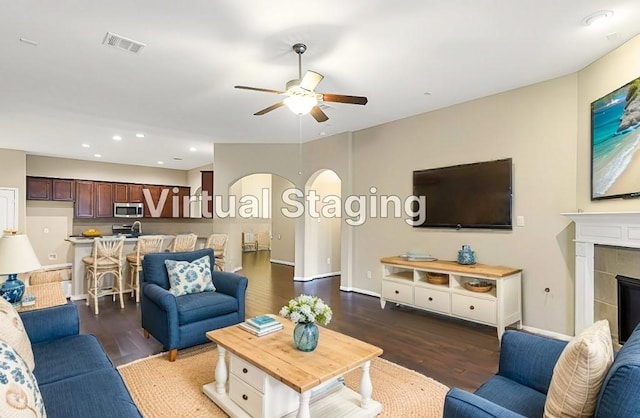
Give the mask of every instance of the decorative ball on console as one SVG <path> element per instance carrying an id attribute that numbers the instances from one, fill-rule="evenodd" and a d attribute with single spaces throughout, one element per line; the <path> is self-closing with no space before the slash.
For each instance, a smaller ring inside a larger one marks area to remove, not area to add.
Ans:
<path id="1" fill-rule="evenodd" d="M 475 256 L 475 252 L 470 249 L 472 248 L 468 245 L 463 245 L 461 250 L 458 251 L 457 261 L 459 264 L 468 265 L 474 264 L 476 263 Z"/>

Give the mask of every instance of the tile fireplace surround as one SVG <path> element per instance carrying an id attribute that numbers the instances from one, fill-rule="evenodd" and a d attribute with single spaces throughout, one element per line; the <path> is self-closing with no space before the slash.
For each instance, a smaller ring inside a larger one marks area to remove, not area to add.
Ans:
<path id="1" fill-rule="evenodd" d="M 575 286 L 575 327 L 574 331 L 576 335 L 594 322 L 594 245 L 603 245 L 630 248 L 640 248 L 640 212 L 583 212 L 579 213 L 563 213 L 576 223 L 575 234 L 575 269 L 576 273 Z"/>

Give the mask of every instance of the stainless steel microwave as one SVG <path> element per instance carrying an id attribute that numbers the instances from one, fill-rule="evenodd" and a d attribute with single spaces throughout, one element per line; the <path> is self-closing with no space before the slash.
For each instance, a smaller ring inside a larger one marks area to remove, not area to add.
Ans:
<path id="1" fill-rule="evenodd" d="M 140 218 L 144 216 L 144 203 L 114 203 L 114 217 L 125 218 Z"/>

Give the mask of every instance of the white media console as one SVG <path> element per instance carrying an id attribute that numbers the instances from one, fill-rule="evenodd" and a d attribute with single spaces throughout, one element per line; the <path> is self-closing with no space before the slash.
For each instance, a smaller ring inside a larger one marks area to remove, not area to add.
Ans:
<path id="1" fill-rule="evenodd" d="M 496 327 L 499 340 L 501 338 L 506 326 L 516 323 L 519 329 L 522 324 L 521 289 L 522 271 L 514 268 L 479 264 L 461 265 L 454 261 L 408 261 L 400 257 L 386 257 L 381 259 L 382 271 L 381 308 L 385 307 L 387 301 Z M 488 282 L 493 285 L 490 291 L 484 292 L 471 291 L 465 288 L 465 283 L 473 279 L 477 279 Z M 437 273 L 448 276 L 448 282 L 441 284 L 428 283 L 428 273 Z"/>

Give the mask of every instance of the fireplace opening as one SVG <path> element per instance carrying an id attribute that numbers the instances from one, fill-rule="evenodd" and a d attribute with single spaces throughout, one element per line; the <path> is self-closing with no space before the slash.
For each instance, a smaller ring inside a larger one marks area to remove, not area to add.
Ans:
<path id="1" fill-rule="evenodd" d="M 621 275 L 616 275 L 616 279 L 618 284 L 618 336 L 620 344 L 624 344 L 640 321 L 640 279 L 633 278 Z"/>

